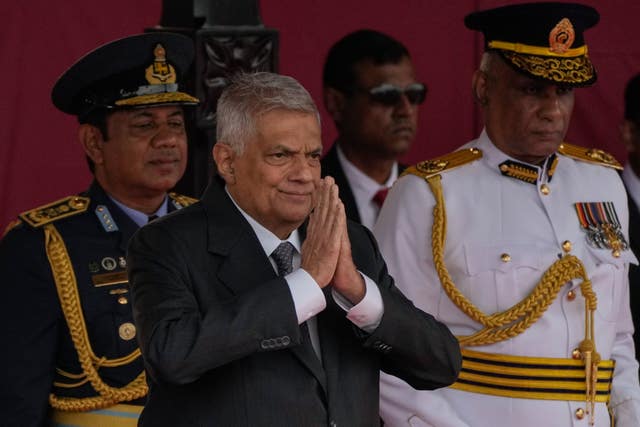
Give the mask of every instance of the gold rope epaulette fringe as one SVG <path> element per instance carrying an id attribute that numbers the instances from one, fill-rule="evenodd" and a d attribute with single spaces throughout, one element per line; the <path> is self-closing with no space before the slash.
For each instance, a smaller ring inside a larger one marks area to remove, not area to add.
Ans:
<path id="1" fill-rule="evenodd" d="M 431 176 L 438 174 L 444 171 L 450 170 L 479 159 L 482 157 L 482 151 L 476 148 L 470 148 L 468 149 L 458 150 L 435 159 L 423 161 L 406 169 L 401 176 L 412 174 L 426 179 Z"/>
<path id="2" fill-rule="evenodd" d="M 41 206 L 19 214 L 21 219 L 32 227 L 37 228 L 55 221 L 85 212 L 88 208 L 90 203 L 90 198 L 81 196 L 70 196 L 42 206 Z"/>
<path id="3" fill-rule="evenodd" d="M 183 207 L 186 207 L 195 203 L 199 200 L 198 199 L 183 195 L 174 192 L 170 192 L 169 197 L 175 201 Z"/>
<path id="4" fill-rule="evenodd" d="M 587 148 L 563 142 L 558 148 L 558 152 L 563 155 L 590 163 L 597 164 L 613 168 L 618 170 L 622 170 L 623 166 L 610 154 L 602 150 L 593 148 Z"/>

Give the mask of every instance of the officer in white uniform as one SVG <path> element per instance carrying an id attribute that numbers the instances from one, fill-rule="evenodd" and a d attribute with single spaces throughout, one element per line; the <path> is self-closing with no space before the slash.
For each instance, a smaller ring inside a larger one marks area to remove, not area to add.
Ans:
<path id="1" fill-rule="evenodd" d="M 481 135 L 454 153 L 413 166 L 394 184 L 374 229 L 390 271 L 399 286 L 416 305 L 446 323 L 458 337 L 463 351 L 463 369 L 457 382 L 449 388 L 432 391 L 417 391 L 398 379 L 384 374 L 381 380 L 381 415 L 387 427 L 410 426 L 454 427 L 605 426 L 630 427 L 640 426 L 640 390 L 632 336 L 633 328 L 629 307 L 628 268 L 637 261 L 627 244 L 628 212 L 625 190 L 617 172 L 621 165 L 601 150 L 583 148 L 564 142 L 574 102 L 573 88 L 594 84 L 597 75 L 588 57 L 582 31 L 596 24 L 600 16 L 593 8 L 575 4 L 539 3 L 508 6 L 471 14 L 465 18 L 466 27 L 484 32 L 486 50 L 479 69 L 473 75 L 473 92 L 484 113 L 485 128 Z"/>

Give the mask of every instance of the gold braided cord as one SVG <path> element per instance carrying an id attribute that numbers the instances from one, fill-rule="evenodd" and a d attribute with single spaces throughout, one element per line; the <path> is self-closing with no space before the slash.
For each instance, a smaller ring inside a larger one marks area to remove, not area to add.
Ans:
<path id="1" fill-rule="evenodd" d="M 581 292 L 585 300 L 585 337 L 579 346 L 585 369 L 586 394 L 585 399 L 590 426 L 594 426 L 598 369 L 601 359 L 596 350 L 594 330 L 594 313 L 597 307 L 597 298 L 582 262 L 574 255 L 566 255 L 550 266 L 529 296 L 507 310 L 487 316 L 470 302 L 457 288 L 453 282 L 444 262 L 444 249 L 446 234 L 446 215 L 440 174 L 425 178 L 434 196 L 436 203 L 433 210 L 432 249 L 434 264 L 442 286 L 453 303 L 472 319 L 485 327 L 471 336 L 457 336 L 461 347 L 488 345 L 514 337 L 522 333 L 537 321 L 555 299 L 563 285 L 572 279 L 582 279 L 580 286 Z"/>
<path id="2" fill-rule="evenodd" d="M 108 386 L 100 377 L 97 370 L 101 367 L 115 367 L 127 364 L 139 357 L 141 353 L 139 349 L 126 356 L 115 359 L 108 359 L 104 357 L 97 357 L 92 349 L 82 311 L 75 274 L 67 251 L 62 238 L 52 223 L 44 227 L 46 251 L 52 270 L 61 305 L 79 361 L 85 375 L 99 396 L 80 398 L 57 397 L 52 393 L 49 397 L 49 402 L 55 409 L 70 411 L 85 411 L 99 409 L 114 405 L 120 402 L 133 400 L 145 396 L 148 391 L 144 370 L 133 381 L 121 388 Z"/>
<path id="3" fill-rule="evenodd" d="M 582 279 L 581 289 L 587 301 L 587 308 L 591 310 L 595 309 L 596 303 L 595 293 L 591 290 L 591 283 L 588 279 L 582 262 L 576 257 L 572 255 L 567 255 L 555 262 L 543 275 L 540 281 L 533 290 L 526 298 L 507 310 L 490 315 L 485 314 L 457 289 L 448 272 L 444 260 L 444 248 L 446 232 L 446 214 L 444 208 L 443 194 L 439 174 L 426 179 L 436 199 L 436 204 L 433 210 L 434 219 L 432 231 L 432 245 L 434 264 L 444 290 L 453 303 L 472 319 L 481 324 L 484 328 L 475 334 L 468 336 L 458 336 L 461 346 L 476 346 L 492 344 L 519 335 L 539 319 L 554 300 L 564 284 L 573 279 Z"/>
<path id="4" fill-rule="evenodd" d="M 542 57 L 534 55 L 521 54 L 507 51 L 501 51 L 501 54 L 509 61 L 518 68 L 532 75 L 556 82 L 579 85 L 591 83 L 595 77 L 595 71 L 587 55 L 570 58 L 554 57 Z"/>

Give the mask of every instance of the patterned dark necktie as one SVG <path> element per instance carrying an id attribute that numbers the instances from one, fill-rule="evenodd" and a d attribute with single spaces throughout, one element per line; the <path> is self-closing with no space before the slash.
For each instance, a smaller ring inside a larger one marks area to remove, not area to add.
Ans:
<path id="1" fill-rule="evenodd" d="M 279 276 L 283 277 L 288 274 L 293 270 L 293 256 L 295 248 L 290 242 L 282 242 L 271 254 L 272 259 L 276 262 L 277 270 Z"/>
<path id="2" fill-rule="evenodd" d="M 288 274 L 293 270 L 293 257 L 295 249 L 293 245 L 289 242 L 283 242 L 271 253 L 271 258 L 275 261 L 279 277 L 283 277 Z M 317 355 L 311 341 L 307 324 L 307 322 L 303 322 L 300 326 L 302 339 L 302 345 L 312 354 L 317 357 Z"/>

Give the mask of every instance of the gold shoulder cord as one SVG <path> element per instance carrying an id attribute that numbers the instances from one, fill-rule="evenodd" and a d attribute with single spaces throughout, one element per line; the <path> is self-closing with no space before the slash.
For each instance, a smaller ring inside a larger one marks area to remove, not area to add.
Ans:
<path id="1" fill-rule="evenodd" d="M 595 397 L 597 377 L 597 369 L 600 357 L 596 350 L 593 327 L 593 315 L 597 307 L 597 299 L 582 263 L 578 258 L 567 254 L 550 266 L 529 296 L 505 311 L 487 315 L 472 304 L 457 288 L 451 278 L 444 261 L 444 250 L 446 235 L 446 213 L 440 174 L 425 178 L 436 200 L 433 211 L 432 248 L 434 264 L 442 286 L 451 301 L 473 320 L 483 325 L 483 329 L 469 336 L 457 336 L 461 347 L 488 345 L 512 338 L 522 333 L 539 319 L 556 297 L 564 284 L 573 279 L 581 279 L 580 288 L 586 303 L 585 316 L 585 338 L 579 345 L 585 365 L 587 410 L 592 420 L 595 407 Z"/>
<path id="2" fill-rule="evenodd" d="M 61 236 L 52 223 L 44 226 L 46 252 L 52 270 L 62 308 L 84 375 L 99 394 L 99 396 L 83 398 L 74 398 L 60 397 L 50 394 L 49 402 L 53 408 L 65 411 L 85 411 L 103 408 L 125 401 L 130 401 L 145 396 L 148 391 L 144 370 L 130 383 L 121 388 L 108 386 L 100 377 L 97 370 L 101 367 L 118 367 L 130 363 L 141 355 L 140 349 L 137 349 L 129 355 L 118 359 L 107 359 L 103 357 L 98 357 L 93 353 L 82 311 L 75 274 L 67 251 Z"/>

